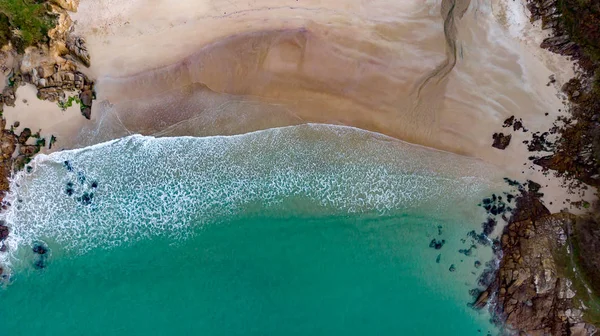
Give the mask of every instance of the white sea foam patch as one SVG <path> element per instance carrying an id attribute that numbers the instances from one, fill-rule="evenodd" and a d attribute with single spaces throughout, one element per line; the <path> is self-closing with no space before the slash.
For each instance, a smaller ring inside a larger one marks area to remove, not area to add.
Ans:
<path id="1" fill-rule="evenodd" d="M 462 201 L 472 203 L 491 186 L 485 176 L 490 169 L 477 161 L 404 143 L 381 135 L 352 128 L 326 125 L 304 125 L 262 131 L 238 136 L 198 138 L 155 138 L 136 135 L 87 148 L 38 156 L 31 164 L 31 169 L 19 173 L 12 182 L 11 193 L 8 198 L 12 206 L 2 215 L 11 227 L 10 247 L 14 252 L 19 245 L 29 246 L 36 240 L 52 241 L 71 251 L 83 252 L 96 247 L 110 247 L 158 235 L 167 235 L 176 238 L 186 237 L 193 228 L 243 213 L 245 207 L 259 205 L 265 211 L 291 198 L 306 200 L 337 213 L 408 211 L 427 208 L 429 212 L 441 214 L 459 207 Z"/>

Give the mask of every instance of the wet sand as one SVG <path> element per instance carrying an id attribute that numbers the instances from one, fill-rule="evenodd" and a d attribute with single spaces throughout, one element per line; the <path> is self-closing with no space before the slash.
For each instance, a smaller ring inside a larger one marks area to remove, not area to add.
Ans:
<path id="1" fill-rule="evenodd" d="M 556 90 L 573 74 L 567 61 L 540 49 L 537 45 L 545 33 L 526 24 L 528 19 L 522 3 L 501 0 L 443 1 L 389 0 L 361 1 L 277 0 L 233 1 L 222 0 L 178 1 L 155 0 L 150 6 L 146 1 L 82 0 L 78 12 L 72 16 L 77 22 L 76 31 L 86 37 L 92 58 L 92 67 L 84 71 L 98 79 L 97 97 L 91 122 L 84 123 L 83 131 L 73 133 L 63 147 L 79 147 L 134 133 L 159 136 L 237 134 L 266 128 L 312 122 L 347 125 L 378 132 L 414 143 L 481 159 L 502 169 L 511 178 L 531 178 L 545 185 L 546 178 L 536 171 L 527 169 L 530 155 L 522 141 L 530 138 L 530 132 L 547 131 L 564 105 Z M 529 133 L 513 132 L 512 144 L 504 151 L 491 148 L 493 132 L 508 132 L 501 125 L 511 115 L 521 118 Z M 546 199 L 552 211 L 560 210 L 566 194 L 556 179 L 549 179 Z M 552 73 L 558 79 L 554 86 L 546 86 Z M 442 17 L 450 8 L 457 10 L 444 21 Z"/>

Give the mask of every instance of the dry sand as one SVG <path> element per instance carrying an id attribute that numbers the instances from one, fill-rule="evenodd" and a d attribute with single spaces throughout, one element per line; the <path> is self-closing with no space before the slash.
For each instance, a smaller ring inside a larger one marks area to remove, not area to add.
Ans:
<path id="1" fill-rule="evenodd" d="M 134 133 L 158 135 L 196 135 L 235 134 L 266 128 L 312 122 L 349 125 L 383 133 L 406 141 L 481 159 L 496 166 L 512 178 L 531 178 L 545 185 L 546 203 L 552 211 L 559 211 L 568 195 L 558 181 L 528 167 L 530 155 L 522 141 L 530 138 L 530 133 L 514 132 L 511 145 L 505 152 L 491 148 L 493 132 L 505 131 L 501 122 L 513 114 L 531 131 L 547 131 L 564 104 L 556 89 L 572 76 L 572 64 L 537 47 L 546 33 L 528 23 L 527 13 L 522 1 L 498 0 L 473 0 L 463 17 L 456 20 L 456 65 L 447 76 L 424 82 L 446 59 L 446 44 L 439 0 L 201 0 L 197 1 L 143 0 L 82 0 L 78 12 L 73 15 L 77 32 L 86 37 L 92 58 L 92 67 L 85 72 L 98 79 L 96 103 L 91 121 L 77 134 L 77 123 L 65 122 L 64 130 L 51 118 L 53 126 L 38 120 L 41 129 L 72 134 L 61 146 L 78 147 Z M 547 86 L 551 73 L 557 77 L 555 86 Z"/>

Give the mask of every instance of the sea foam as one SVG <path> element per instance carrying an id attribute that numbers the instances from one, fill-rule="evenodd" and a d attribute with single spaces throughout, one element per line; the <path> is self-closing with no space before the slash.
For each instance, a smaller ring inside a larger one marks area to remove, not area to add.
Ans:
<path id="1" fill-rule="evenodd" d="M 409 212 L 425 210 L 432 215 L 445 215 L 460 208 L 475 207 L 475 200 L 491 187 L 489 167 L 478 161 L 448 153 L 412 145 L 378 134 L 348 127 L 310 124 L 265 130 L 237 136 L 158 138 L 136 135 L 85 148 L 37 156 L 26 169 L 15 176 L 7 200 L 13 205 L 2 215 L 12 230 L 8 242 L 10 251 L 18 251 L 18 246 L 30 246 L 34 241 L 43 240 L 75 253 L 83 253 L 97 247 L 108 248 L 161 235 L 180 239 L 189 235 L 195 228 L 224 220 L 251 210 L 263 212 L 291 201 L 310 204 L 312 209 L 330 214 Z"/>

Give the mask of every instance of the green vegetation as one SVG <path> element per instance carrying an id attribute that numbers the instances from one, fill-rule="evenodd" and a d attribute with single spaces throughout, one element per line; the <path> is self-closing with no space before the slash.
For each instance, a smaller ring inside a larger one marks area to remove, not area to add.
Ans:
<path id="1" fill-rule="evenodd" d="M 556 251 L 554 254 L 554 259 L 557 264 L 557 268 L 558 276 L 562 278 L 570 279 L 572 282 L 571 288 L 576 292 L 574 302 L 583 302 L 588 309 L 584 311 L 584 317 L 585 321 L 594 325 L 599 326 L 600 324 L 600 300 L 597 295 L 588 292 L 589 285 L 588 287 L 589 280 L 582 278 L 582 266 L 575 261 L 579 256 L 578 250 L 574 247 L 573 255 L 568 253 L 566 246 L 560 251 Z"/>
<path id="2" fill-rule="evenodd" d="M 73 103 L 74 102 L 78 104 L 81 104 L 81 100 L 76 96 L 70 96 L 66 102 L 60 102 L 60 101 L 57 103 L 60 108 L 64 110 L 70 107 L 72 107 Z"/>
<path id="3" fill-rule="evenodd" d="M 576 292 L 576 299 L 580 299 L 589 308 L 584 312 L 586 321 L 600 327 L 600 298 L 597 293 L 600 293 L 600 256 L 597 252 L 600 247 L 600 227 L 596 219 L 590 217 L 588 218 L 578 218 L 572 230 L 574 231 L 569 238 L 570 245 L 572 248 L 572 253 L 568 253 L 566 248 L 555 255 L 559 273 L 566 278 L 571 279 L 573 283 L 572 287 Z M 591 289 L 591 294 L 587 289 Z"/>
<path id="4" fill-rule="evenodd" d="M 39 0 L 0 0 L 0 45 L 2 46 L 6 44 L 10 41 L 18 51 L 22 52 L 26 47 L 48 41 L 48 32 L 56 23 L 55 17 L 51 14 L 45 1 Z"/>

